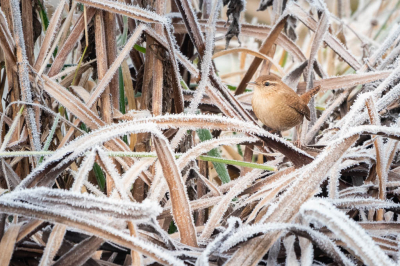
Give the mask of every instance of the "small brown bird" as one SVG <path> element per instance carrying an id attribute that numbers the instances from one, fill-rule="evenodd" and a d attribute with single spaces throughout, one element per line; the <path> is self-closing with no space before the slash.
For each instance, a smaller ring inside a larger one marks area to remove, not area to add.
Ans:
<path id="1" fill-rule="evenodd" d="M 310 111 L 307 105 L 310 100 L 319 90 L 321 86 L 318 86 L 300 96 L 288 86 L 276 75 L 263 75 L 257 78 L 255 82 L 247 83 L 255 87 L 252 102 L 253 110 L 258 119 L 265 125 L 275 131 L 282 131 L 287 130 L 299 124 L 303 121 L 303 117 L 305 116 L 307 120 L 310 120 Z"/>

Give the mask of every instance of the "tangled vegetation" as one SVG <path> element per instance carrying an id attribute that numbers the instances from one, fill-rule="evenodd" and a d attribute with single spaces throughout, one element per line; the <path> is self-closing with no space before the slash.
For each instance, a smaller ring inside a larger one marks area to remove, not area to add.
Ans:
<path id="1" fill-rule="evenodd" d="M 399 1 L 368 0 L 336 1 L 311 0 L 164 0 L 59 0 L 48 6 L 48 0 L 0 0 L 0 45 L 1 49 L 0 106 L 0 265 L 229 265 L 399 265 L 400 163 L 398 142 L 400 138 L 400 48 Z M 310 119 L 293 129 L 275 135 L 257 120 L 251 106 L 252 90 L 247 83 L 268 72 L 279 75 L 288 86 L 300 95 L 319 85 L 321 90 L 309 103 Z"/>

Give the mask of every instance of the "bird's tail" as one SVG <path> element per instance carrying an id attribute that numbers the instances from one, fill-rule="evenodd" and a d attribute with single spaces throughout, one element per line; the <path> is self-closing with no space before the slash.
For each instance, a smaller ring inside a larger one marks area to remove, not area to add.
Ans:
<path id="1" fill-rule="evenodd" d="M 300 97 L 304 103 L 308 104 L 311 99 L 314 95 L 318 93 L 321 87 L 319 84 L 318 86 L 317 86 L 310 90 L 300 96 Z"/>

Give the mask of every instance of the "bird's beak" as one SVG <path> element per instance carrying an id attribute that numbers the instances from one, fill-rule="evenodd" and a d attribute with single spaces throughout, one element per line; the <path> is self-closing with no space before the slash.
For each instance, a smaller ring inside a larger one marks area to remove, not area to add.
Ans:
<path id="1" fill-rule="evenodd" d="M 247 85 L 253 86 L 257 84 L 254 82 L 249 82 L 248 81 Z"/>

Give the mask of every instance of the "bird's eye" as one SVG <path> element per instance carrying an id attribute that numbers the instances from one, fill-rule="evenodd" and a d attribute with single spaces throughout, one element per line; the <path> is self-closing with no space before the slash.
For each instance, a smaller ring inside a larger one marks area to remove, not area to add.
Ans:
<path id="1" fill-rule="evenodd" d="M 269 82 L 265 82 L 264 84 L 265 86 L 269 86 L 271 84 Z"/>

